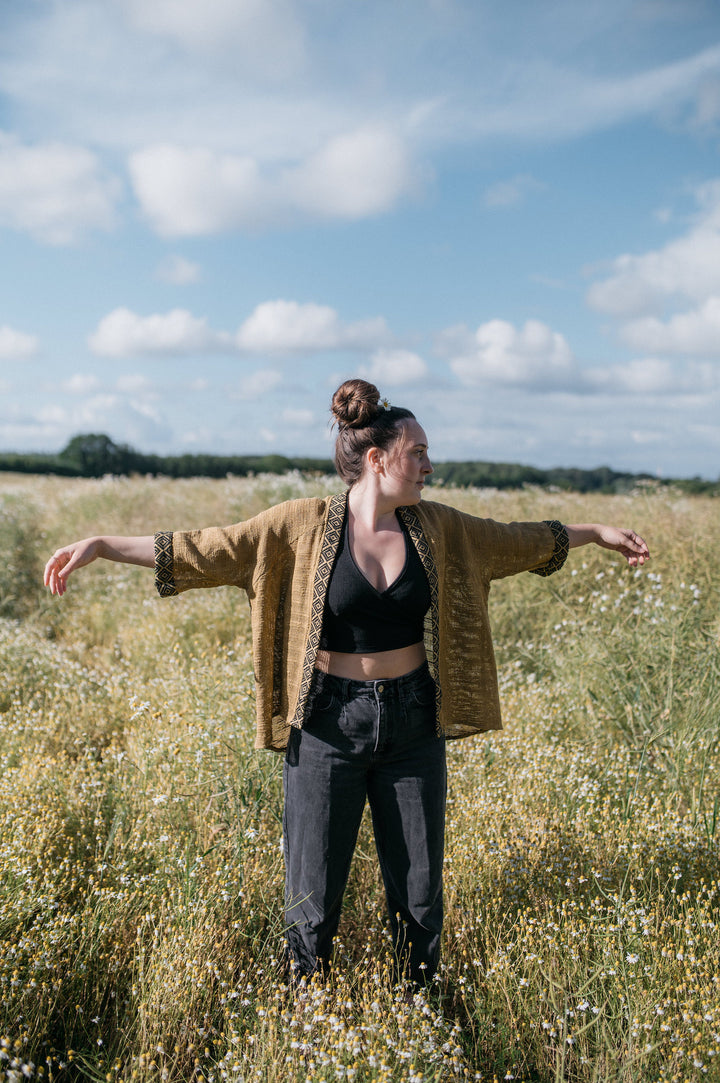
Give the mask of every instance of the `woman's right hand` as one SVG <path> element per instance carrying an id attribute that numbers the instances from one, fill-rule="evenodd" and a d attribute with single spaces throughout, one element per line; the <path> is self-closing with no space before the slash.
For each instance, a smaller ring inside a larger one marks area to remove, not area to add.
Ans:
<path id="1" fill-rule="evenodd" d="M 81 540 L 56 550 L 47 563 L 44 572 L 44 583 L 54 595 L 63 595 L 67 588 L 67 578 L 75 570 L 92 562 L 101 555 L 102 540 L 99 536 Z"/>
<path id="2" fill-rule="evenodd" d="M 50 589 L 53 594 L 62 595 L 67 588 L 67 578 L 74 570 L 90 563 L 100 557 L 112 561 L 138 565 L 152 568 L 155 562 L 154 551 L 154 535 L 132 537 L 122 536 L 97 536 L 78 541 L 57 550 L 47 563 L 44 574 L 44 582 Z"/>

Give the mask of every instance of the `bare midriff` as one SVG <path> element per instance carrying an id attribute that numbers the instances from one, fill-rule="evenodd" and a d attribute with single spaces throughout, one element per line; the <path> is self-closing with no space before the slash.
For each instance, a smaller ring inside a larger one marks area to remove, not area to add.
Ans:
<path id="1" fill-rule="evenodd" d="M 346 679 L 367 681 L 368 680 L 392 679 L 406 675 L 421 666 L 426 660 L 424 644 L 420 642 L 403 648 L 369 654 L 356 654 L 331 651 L 319 651 L 316 660 L 316 670 Z"/>

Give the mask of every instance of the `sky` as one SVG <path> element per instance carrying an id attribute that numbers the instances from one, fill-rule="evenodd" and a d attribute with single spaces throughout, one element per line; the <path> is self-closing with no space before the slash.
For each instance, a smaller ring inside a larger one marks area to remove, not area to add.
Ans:
<path id="1" fill-rule="evenodd" d="M 540 466 L 598 466 L 677 477 L 720 475 L 720 5 L 713 0 L 195 0 L 1 0 L 0 19 L 0 451 L 59 451 L 76 433 L 103 433 L 148 453 L 332 455 L 328 405 L 334 388 L 349 375 L 368 377 L 391 403 L 411 408 L 425 427 L 435 459 L 506 461 Z"/>

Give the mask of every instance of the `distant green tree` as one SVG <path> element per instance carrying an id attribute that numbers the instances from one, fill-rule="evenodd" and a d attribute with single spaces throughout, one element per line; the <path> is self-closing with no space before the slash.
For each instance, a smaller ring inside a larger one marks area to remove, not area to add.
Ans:
<path id="1" fill-rule="evenodd" d="M 106 434 L 79 434 L 72 438 L 58 456 L 59 461 L 74 466 L 82 476 L 97 477 L 113 473 L 122 473 L 126 463 L 128 448 L 119 446 Z"/>

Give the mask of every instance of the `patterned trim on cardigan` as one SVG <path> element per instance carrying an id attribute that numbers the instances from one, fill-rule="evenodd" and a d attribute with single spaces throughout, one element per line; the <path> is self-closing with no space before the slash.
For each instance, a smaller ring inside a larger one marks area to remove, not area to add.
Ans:
<path id="1" fill-rule="evenodd" d="M 552 531 L 555 541 L 555 545 L 553 553 L 547 563 L 538 568 L 530 569 L 532 573 L 543 577 L 547 577 L 562 568 L 568 556 L 569 550 L 569 538 L 564 525 L 557 520 L 545 521 Z"/>
<path id="2" fill-rule="evenodd" d="M 173 570 L 173 533 L 169 531 L 156 532 L 154 539 L 155 563 L 155 585 L 158 592 L 162 597 L 174 596 L 179 593 L 175 584 Z"/>
<path id="3" fill-rule="evenodd" d="M 416 512 L 411 507 L 403 506 L 397 509 L 419 554 L 428 579 L 431 601 L 430 608 L 425 620 L 426 628 L 426 651 L 428 658 L 428 664 L 435 683 L 436 713 L 436 723 L 438 736 L 443 735 L 440 721 L 441 691 L 439 676 L 439 579 L 436 565 L 429 545 Z"/>
<path id="4" fill-rule="evenodd" d="M 321 636 L 327 587 L 340 540 L 347 503 L 347 493 L 341 493 L 331 497 L 318 566 L 314 580 L 310 627 L 306 648 L 301 681 L 296 710 L 289 724 L 300 729 L 304 721 L 305 709 L 307 705 Z"/>

